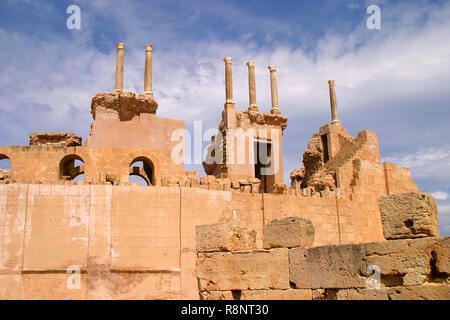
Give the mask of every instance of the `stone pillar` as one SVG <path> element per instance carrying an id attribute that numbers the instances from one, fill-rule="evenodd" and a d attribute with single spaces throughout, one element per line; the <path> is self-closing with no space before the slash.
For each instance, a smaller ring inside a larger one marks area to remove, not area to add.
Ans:
<path id="1" fill-rule="evenodd" d="M 281 114 L 280 110 L 278 106 L 278 92 L 277 88 L 276 69 L 276 65 L 272 65 L 267 68 L 270 70 L 271 90 L 272 107 L 271 112 L 273 114 Z"/>
<path id="2" fill-rule="evenodd" d="M 123 90 L 123 77 L 124 57 L 124 50 L 125 46 L 124 44 L 119 42 L 116 46 L 117 50 L 116 72 L 115 85 L 115 93 L 122 92 Z"/>
<path id="3" fill-rule="evenodd" d="M 335 81 L 333 80 L 329 80 L 328 82 L 329 86 L 330 98 L 331 111 L 332 119 L 332 123 L 339 123 L 337 111 L 336 95 L 335 90 Z"/>
<path id="4" fill-rule="evenodd" d="M 233 98 L 232 87 L 232 78 L 231 63 L 231 59 L 230 57 L 226 57 L 222 60 L 225 62 L 225 74 L 226 94 L 226 104 L 234 104 Z"/>
<path id="5" fill-rule="evenodd" d="M 256 103 L 256 94 L 255 73 L 255 65 L 253 61 L 249 61 L 251 62 L 247 62 L 248 69 L 249 85 L 249 106 L 248 110 L 250 111 L 254 111 L 258 112 L 258 107 Z"/>
<path id="6" fill-rule="evenodd" d="M 150 45 L 146 45 L 145 58 L 145 67 L 144 86 L 144 93 L 152 94 L 152 57 L 153 47 L 150 43 Z"/>

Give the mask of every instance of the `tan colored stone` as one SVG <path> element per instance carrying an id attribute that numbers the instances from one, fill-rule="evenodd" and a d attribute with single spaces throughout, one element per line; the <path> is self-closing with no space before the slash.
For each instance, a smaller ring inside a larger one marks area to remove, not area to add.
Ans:
<path id="1" fill-rule="evenodd" d="M 383 227 L 383 231 L 386 239 L 399 239 L 425 237 L 439 237 L 437 206 L 434 199 L 430 194 L 423 192 L 411 192 L 398 195 L 393 195 L 383 196 L 378 199 Z"/>
<path id="2" fill-rule="evenodd" d="M 230 291 L 202 291 L 198 294 L 200 295 L 200 300 L 235 300 L 233 297 L 233 293 Z"/>
<path id="3" fill-rule="evenodd" d="M 263 234 L 263 247 L 267 249 L 272 248 L 283 248 L 302 247 L 311 246 L 314 241 L 314 227 L 309 219 L 307 219 L 300 217 L 287 217 L 285 218 L 272 220 L 264 227 Z"/>
<path id="4" fill-rule="evenodd" d="M 274 114 L 279 114 L 281 113 L 279 108 L 278 99 L 277 79 L 276 78 L 276 66 L 272 65 L 267 68 L 270 70 L 271 96 L 272 106 L 271 113 Z"/>
<path id="5" fill-rule="evenodd" d="M 338 290 L 335 296 L 335 300 L 388 300 L 388 288 L 372 289 L 360 288 L 352 289 L 344 289 Z"/>
<path id="6" fill-rule="evenodd" d="M 397 240 L 365 244 L 365 258 L 367 266 L 374 265 L 380 267 L 382 285 L 391 286 L 393 282 L 402 285 L 410 286 L 415 285 L 420 285 L 427 281 L 433 281 L 437 277 L 442 277 L 444 273 L 448 278 L 448 270 L 450 246 L 449 236 L 444 238 L 429 238 Z"/>
<path id="7" fill-rule="evenodd" d="M 29 145 L 32 146 L 32 145 L 41 146 L 45 145 L 61 147 L 65 147 L 82 146 L 82 137 L 76 136 L 72 133 L 30 133 L 29 136 L 30 140 Z"/>
<path id="8" fill-rule="evenodd" d="M 139 95 L 132 92 L 123 91 L 115 93 L 98 93 L 92 98 L 91 107 L 91 112 L 95 120 L 98 113 L 103 115 L 108 114 L 116 115 L 122 121 L 129 121 L 133 119 L 133 117 L 143 114 L 155 114 L 158 107 L 158 103 L 152 94 L 147 93 Z"/>
<path id="9" fill-rule="evenodd" d="M 202 253 L 198 255 L 196 266 L 196 275 L 199 280 L 200 290 L 226 290 L 269 289 L 289 289 L 289 270 L 288 249 L 280 248 L 282 249 L 264 250 L 257 250 L 249 252 L 234 252 Z"/>
<path id="10" fill-rule="evenodd" d="M 329 86 L 330 98 L 330 102 L 332 118 L 332 122 L 339 122 L 338 118 L 337 107 L 336 97 L 335 88 L 335 81 L 333 80 L 329 80 L 328 82 Z"/>
<path id="11" fill-rule="evenodd" d="M 150 43 L 149 45 L 146 45 L 145 56 L 145 65 L 144 84 L 144 93 L 152 94 L 152 59 L 153 47 Z"/>
<path id="12" fill-rule="evenodd" d="M 450 286 L 447 282 L 447 284 L 433 284 L 417 286 L 401 287 L 391 288 L 386 292 L 390 300 L 450 300 Z"/>
<path id="13" fill-rule="evenodd" d="M 289 289 L 285 290 L 246 290 L 242 291 L 241 295 L 240 300 L 312 300 L 312 293 L 311 289 Z"/>
<path id="14" fill-rule="evenodd" d="M 124 51 L 125 45 L 122 43 L 117 43 L 116 47 L 117 49 L 116 71 L 115 80 L 115 92 L 121 92 L 123 89 L 123 79 L 124 59 Z"/>
<path id="15" fill-rule="evenodd" d="M 249 89 L 249 105 L 248 110 L 258 112 L 258 107 L 256 103 L 256 94 L 255 73 L 255 66 L 254 61 L 250 61 L 246 63 L 248 67 Z"/>
<path id="16" fill-rule="evenodd" d="M 231 57 L 226 57 L 222 60 L 225 62 L 225 74 L 226 94 L 226 103 L 232 103 L 234 104 L 233 98 L 232 81 L 232 71 L 231 67 L 232 61 Z"/>
<path id="17" fill-rule="evenodd" d="M 251 250 L 256 248 L 256 231 L 251 231 L 247 229 L 226 224 L 218 223 L 219 224 L 205 225 L 200 225 L 196 226 L 196 248 L 197 252 L 231 251 L 242 251 Z"/>
<path id="18" fill-rule="evenodd" d="M 281 194 L 287 194 L 288 190 L 287 186 L 283 183 L 275 183 L 273 186 L 272 193 Z"/>
<path id="19" fill-rule="evenodd" d="M 340 245 L 338 246 L 328 246 L 305 248 L 294 248 L 289 250 L 290 272 L 290 281 L 294 284 L 296 288 L 350 288 L 365 287 L 366 283 L 364 277 L 360 276 L 366 271 L 366 265 L 364 259 L 364 245 Z"/>

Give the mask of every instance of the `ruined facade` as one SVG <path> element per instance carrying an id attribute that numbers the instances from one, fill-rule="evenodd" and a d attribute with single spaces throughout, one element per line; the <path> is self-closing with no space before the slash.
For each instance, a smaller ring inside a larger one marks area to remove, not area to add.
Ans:
<path id="1" fill-rule="evenodd" d="M 249 108 L 245 111 L 236 110 L 232 94 L 231 59 L 225 57 L 226 98 L 218 133 L 213 139 L 204 166 L 207 175 L 199 177 L 198 172 L 184 171 L 183 149 L 177 149 L 183 142 L 184 121 L 160 118 L 156 114 L 159 106 L 152 92 L 151 67 L 153 46 L 146 46 L 144 93 L 123 92 L 123 66 L 124 44 L 117 45 L 116 87 L 114 93 L 99 93 L 92 98 L 91 110 L 94 120 L 89 138 L 83 146 L 80 137 L 67 133 L 31 133 L 29 146 L 0 146 L 0 159 L 11 159 L 11 169 L 0 170 L 0 299 L 199 299 L 196 271 L 195 226 L 220 222 L 255 230 L 255 245 L 263 247 L 263 229 L 272 220 L 287 217 L 307 218 L 314 227 L 313 246 L 356 244 L 385 240 L 378 197 L 417 191 L 408 169 L 380 162 L 378 142 L 376 132 L 364 131 L 352 138 L 338 121 L 334 84 L 329 82 L 333 122 L 322 127 L 313 137 L 304 155 L 304 168 L 293 170 L 291 187 L 285 186 L 283 178 L 282 137 L 287 125 L 287 117 L 283 116 L 278 101 L 275 67 L 270 65 L 272 107 L 270 113 L 260 113 L 255 97 L 254 64 L 249 62 Z M 149 186 L 129 183 L 129 177 L 135 175 L 142 177 Z M 241 135 L 244 147 L 243 162 L 238 161 Z M 75 275 L 79 276 L 79 285 L 69 285 Z M 173 132 L 178 132 L 178 142 L 172 139 Z"/>

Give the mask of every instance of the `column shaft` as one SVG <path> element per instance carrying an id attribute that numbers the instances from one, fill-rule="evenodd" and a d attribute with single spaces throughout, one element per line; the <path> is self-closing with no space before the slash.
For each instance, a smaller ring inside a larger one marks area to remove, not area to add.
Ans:
<path id="1" fill-rule="evenodd" d="M 332 123 L 335 122 L 339 122 L 338 118 L 337 107 L 336 97 L 335 88 L 335 81 L 333 80 L 329 80 L 328 82 L 329 86 L 330 100 L 331 109 Z"/>
<path id="2" fill-rule="evenodd" d="M 123 79 L 124 59 L 124 51 L 125 45 L 122 43 L 117 43 L 116 47 L 117 49 L 116 73 L 115 84 L 115 92 L 122 92 L 123 90 Z"/>
<path id="3" fill-rule="evenodd" d="M 275 114 L 279 114 L 281 113 L 278 105 L 278 91 L 277 86 L 276 71 L 276 67 L 277 66 L 273 65 L 268 67 L 270 71 L 271 88 L 271 92 L 272 106 L 271 113 Z"/>
<path id="4" fill-rule="evenodd" d="M 249 83 L 249 106 L 248 110 L 254 111 L 258 112 L 258 107 L 256 103 L 256 93 L 255 72 L 255 66 L 253 61 L 249 61 L 251 62 L 247 62 L 248 69 Z"/>
<path id="5" fill-rule="evenodd" d="M 234 103 L 233 99 L 232 84 L 232 77 L 231 62 L 231 58 L 229 57 L 227 57 L 222 60 L 225 62 L 225 75 L 226 95 L 226 103 Z"/>
<path id="6" fill-rule="evenodd" d="M 146 45 L 145 60 L 145 66 L 144 87 L 144 93 L 148 93 L 152 94 L 152 58 L 153 46 L 151 45 Z"/>

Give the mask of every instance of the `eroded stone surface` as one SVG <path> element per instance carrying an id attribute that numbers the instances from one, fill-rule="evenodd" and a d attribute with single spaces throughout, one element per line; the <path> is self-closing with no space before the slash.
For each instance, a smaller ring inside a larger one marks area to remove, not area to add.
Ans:
<path id="1" fill-rule="evenodd" d="M 411 286 L 414 285 L 420 285 L 426 282 L 438 282 L 448 277 L 449 271 L 450 236 L 443 238 L 429 238 L 417 239 L 397 240 L 365 244 L 365 259 L 368 265 L 375 265 L 380 268 L 382 285 L 386 286 L 401 285 Z"/>
<path id="2" fill-rule="evenodd" d="M 340 288 L 365 287 L 366 283 L 364 277 L 360 276 L 366 271 L 366 265 L 364 261 L 364 248 L 359 245 L 341 245 L 339 246 L 328 246 L 305 248 L 294 248 L 289 250 L 290 272 L 290 281 L 294 284 L 296 288 Z"/>
<path id="3" fill-rule="evenodd" d="M 312 223 L 309 219 L 298 217 L 287 217 L 285 218 L 272 220 L 264 227 L 263 236 L 263 244 L 264 248 L 283 248 L 302 247 L 311 246 L 314 241 L 314 227 Z"/>
<path id="4" fill-rule="evenodd" d="M 155 114 L 158 107 L 158 104 L 153 95 L 147 93 L 138 95 L 132 92 L 122 92 L 118 93 L 97 93 L 92 99 L 91 108 L 91 112 L 95 120 L 98 113 L 107 114 L 117 114 L 121 121 L 131 120 L 135 116 L 145 113 Z"/>
<path id="5" fill-rule="evenodd" d="M 281 248 L 270 250 L 257 250 L 250 252 L 232 252 L 202 253 L 198 254 L 196 265 L 196 275 L 199 280 L 200 290 L 226 290 L 289 289 L 289 272 L 288 249 Z"/>
<path id="6" fill-rule="evenodd" d="M 29 136 L 30 139 L 29 144 L 31 146 L 35 145 L 40 146 L 48 145 L 62 147 L 68 147 L 81 146 L 82 142 L 82 137 L 76 136 L 72 133 L 49 133 L 45 132 L 43 133 L 30 133 Z"/>
<path id="7" fill-rule="evenodd" d="M 218 224 L 196 226 L 196 246 L 197 252 L 231 251 L 241 251 L 256 249 L 256 231 L 252 231 L 247 229 L 229 225 L 227 224 L 220 223 Z"/>
<path id="8" fill-rule="evenodd" d="M 378 199 L 382 221 L 384 235 L 386 239 L 403 239 L 407 238 L 432 237 L 439 236 L 437 207 L 434 199 L 430 194 L 423 192 L 412 192 L 403 194 L 383 196 Z"/>

